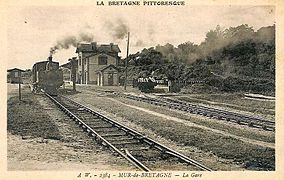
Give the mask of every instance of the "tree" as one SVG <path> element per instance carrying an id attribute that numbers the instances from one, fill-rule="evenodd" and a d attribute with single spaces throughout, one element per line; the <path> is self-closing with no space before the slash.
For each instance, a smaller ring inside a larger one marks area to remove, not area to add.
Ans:
<path id="1" fill-rule="evenodd" d="M 225 30 L 224 32 L 224 36 L 226 40 L 230 43 L 234 43 L 242 41 L 249 39 L 251 39 L 255 36 L 253 28 L 248 26 L 248 24 L 242 24 L 242 25 L 235 27 L 230 27 L 230 28 Z"/>

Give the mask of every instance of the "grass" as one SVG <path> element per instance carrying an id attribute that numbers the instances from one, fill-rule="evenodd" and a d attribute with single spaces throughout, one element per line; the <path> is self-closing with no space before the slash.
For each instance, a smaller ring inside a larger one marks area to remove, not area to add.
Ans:
<path id="1" fill-rule="evenodd" d="M 86 89 L 86 86 L 82 85 L 79 85 L 75 88 L 79 91 L 88 89 L 86 90 L 92 90 L 100 92 L 101 91 L 109 91 L 122 92 L 127 92 L 130 93 L 130 92 L 141 93 L 137 88 L 134 88 L 130 86 L 127 86 L 127 87 L 126 91 L 124 90 L 124 86 L 102 86 L 92 85 L 88 85 Z M 72 87 L 68 87 L 69 89 Z"/>
<path id="2" fill-rule="evenodd" d="M 266 115 L 266 114 L 271 115 L 275 115 L 275 102 L 271 101 L 261 101 L 246 99 L 244 99 L 242 94 L 234 93 L 224 93 L 222 94 L 193 94 L 186 96 L 188 97 L 182 96 L 184 97 L 178 97 L 178 99 L 187 101 L 192 102 L 208 104 L 211 104 L 207 101 L 212 101 L 216 102 L 215 105 L 218 105 L 236 109 L 250 112 L 263 114 Z"/>
<path id="3" fill-rule="evenodd" d="M 21 101 L 18 100 L 18 97 L 12 97 L 8 100 L 7 105 L 7 130 L 13 134 L 17 135 L 35 137 L 33 138 L 41 137 L 47 139 L 57 139 L 57 140 L 61 138 L 59 131 L 55 124 L 50 119 L 50 118 L 37 101 L 35 95 L 29 92 L 23 92 L 23 100 Z"/>
<path id="4" fill-rule="evenodd" d="M 274 133 L 264 132 L 264 134 L 262 134 L 258 131 L 252 131 L 245 128 L 240 128 L 230 124 L 221 123 L 217 123 L 220 121 L 216 120 L 208 120 L 203 118 L 199 118 L 191 117 L 182 113 L 177 112 L 164 107 L 160 107 L 146 103 L 140 102 L 135 101 L 122 98 L 118 98 L 120 101 L 125 103 L 148 109 L 150 109 L 153 111 L 159 112 L 163 114 L 180 118 L 201 125 L 219 130 L 235 135 L 251 139 L 258 140 L 266 142 L 274 143 L 275 142 L 275 138 Z"/>
<path id="5" fill-rule="evenodd" d="M 118 103 L 102 98 L 93 97 L 92 99 L 88 98 L 84 98 L 84 103 L 90 104 L 98 108 L 113 114 L 117 116 L 122 117 L 156 133 L 168 139 L 179 143 L 188 146 L 194 146 L 204 151 L 211 152 L 219 157 L 233 160 L 235 162 L 242 163 L 244 167 L 248 169 L 259 170 L 275 170 L 275 150 L 271 148 L 266 148 L 259 146 L 243 142 L 240 140 L 233 138 L 224 136 L 220 134 L 207 130 L 195 127 L 186 126 L 182 123 L 180 123 L 164 119 L 147 113 L 134 111 L 134 110 L 128 107 L 125 107 Z"/>

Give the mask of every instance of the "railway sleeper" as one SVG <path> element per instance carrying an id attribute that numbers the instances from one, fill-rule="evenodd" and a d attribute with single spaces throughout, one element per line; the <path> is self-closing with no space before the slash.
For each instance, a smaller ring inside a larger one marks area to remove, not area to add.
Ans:
<path id="1" fill-rule="evenodd" d="M 257 124 L 255 123 L 253 127 L 257 128 L 261 128 L 259 129 L 263 128 L 262 124 Z"/>
<path id="2" fill-rule="evenodd" d="M 88 136 L 91 137 L 96 137 L 96 134 L 92 133 L 94 132 L 90 132 L 86 131 L 88 132 Z"/>
<path id="3" fill-rule="evenodd" d="M 103 120 L 99 120 L 91 118 L 92 119 L 87 119 L 87 123 L 90 124 L 99 125 L 106 124 L 110 124 L 110 123 Z"/>
<path id="4" fill-rule="evenodd" d="M 169 107 L 173 109 L 178 109 L 179 107 L 175 105 Z"/>
<path id="5" fill-rule="evenodd" d="M 111 137 L 115 137 L 124 136 L 127 134 L 123 132 L 121 133 L 110 134 L 106 134 L 100 135 L 104 138 Z"/>
<path id="6" fill-rule="evenodd" d="M 191 109 L 187 111 L 190 113 L 193 114 L 197 114 L 196 110 Z"/>
<path id="7" fill-rule="evenodd" d="M 95 119 L 99 119 L 100 118 L 94 117 L 95 115 L 89 112 L 80 113 L 78 112 L 74 112 L 83 117 L 91 117 Z"/>
<path id="8" fill-rule="evenodd" d="M 77 116 L 84 117 L 93 117 L 89 114 L 83 113 L 80 113 L 77 111 L 70 110 L 70 112 L 71 112 Z M 69 110 L 69 109 L 68 108 L 68 110 Z"/>
<path id="9" fill-rule="evenodd" d="M 260 124 L 260 127 L 265 130 L 270 131 L 275 131 L 275 127 L 265 124 Z"/>
<path id="10" fill-rule="evenodd" d="M 95 128 L 101 128 L 99 127 L 104 128 L 110 128 L 114 127 L 114 126 L 107 123 L 102 122 L 100 123 L 86 122 L 86 125 L 87 123 L 90 127 Z"/>
<path id="11" fill-rule="evenodd" d="M 154 150 L 150 149 L 148 150 L 140 152 L 142 151 L 132 151 L 132 155 L 137 159 L 141 161 L 147 161 L 147 162 L 151 161 L 155 163 L 158 160 L 165 160 L 169 158 L 170 157 L 166 155 L 161 153 L 161 152 Z"/>
<path id="12" fill-rule="evenodd" d="M 88 112 L 84 112 L 74 111 L 73 113 L 79 116 L 83 117 L 94 118 L 94 115 Z"/>
<path id="13" fill-rule="evenodd" d="M 119 129 L 115 128 L 112 128 L 108 129 L 105 128 L 101 129 L 96 129 L 95 131 L 99 133 L 104 132 L 119 132 Z"/>
<path id="14" fill-rule="evenodd" d="M 110 125 L 102 126 L 104 125 L 98 126 L 94 126 L 90 125 L 92 128 L 96 130 L 97 129 L 103 129 L 107 128 L 111 128 L 114 127 Z"/>
<path id="15" fill-rule="evenodd" d="M 146 147 L 142 146 L 143 147 L 133 147 L 126 149 L 129 150 L 131 152 L 132 152 L 139 151 L 137 152 L 143 151 L 147 151 L 151 148 L 150 147 Z"/>
<path id="16" fill-rule="evenodd" d="M 140 143 L 136 143 L 138 144 L 126 144 L 123 146 L 119 146 L 118 144 L 118 147 L 116 146 L 118 149 L 123 150 L 128 149 L 126 150 L 133 151 L 138 151 L 136 152 L 141 153 L 142 150 L 146 150 L 147 151 L 151 149 L 151 147 L 146 144 Z"/>
<path id="17" fill-rule="evenodd" d="M 253 122 L 249 122 L 248 125 L 250 127 L 255 127 L 254 123 Z"/>
<path id="18" fill-rule="evenodd" d="M 64 107 L 70 111 L 74 111 L 78 109 L 75 107 Z"/>
<path id="19" fill-rule="evenodd" d="M 73 112 L 76 113 L 78 115 L 82 116 L 93 117 L 93 114 L 90 113 L 85 111 L 77 111 L 79 110 Z"/>
<path id="20" fill-rule="evenodd" d="M 234 122 L 240 125 L 247 125 L 249 124 L 245 121 L 238 119 L 230 119 L 232 123 L 233 122 Z"/>
<path id="21" fill-rule="evenodd" d="M 79 117 L 81 119 L 83 119 L 85 121 L 90 121 L 94 118 L 90 117 L 88 117 L 76 116 Z"/>
<path id="22" fill-rule="evenodd" d="M 135 135 L 135 138 L 141 140 L 139 141 L 144 141 L 145 138 L 148 138 L 146 136 L 142 135 L 143 136 L 139 135 Z"/>
<path id="23" fill-rule="evenodd" d="M 172 157 L 176 159 L 181 163 L 186 163 L 188 165 L 192 165 L 194 164 L 190 161 L 182 157 L 181 157 L 174 153 L 167 151 L 164 153 L 167 154 L 167 155 Z"/>
<path id="24" fill-rule="evenodd" d="M 133 141 L 125 141 L 119 142 L 121 141 L 117 142 L 117 141 L 111 143 L 112 145 L 117 146 L 123 146 L 123 147 L 127 145 L 130 145 L 141 144 L 141 142 L 137 140 L 134 139 Z"/>
<path id="25" fill-rule="evenodd" d="M 80 126 L 83 124 L 78 120 L 79 119 L 74 118 L 73 118 L 76 124 Z"/>
<path id="26" fill-rule="evenodd" d="M 106 137 L 105 139 L 109 141 L 120 141 L 133 140 L 134 138 L 135 137 L 127 136 L 117 136 L 115 137 Z"/>
<path id="27" fill-rule="evenodd" d="M 206 116 L 210 118 L 214 118 L 212 117 L 217 116 L 211 113 L 207 113 Z"/>
<path id="28" fill-rule="evenodd" d="M 275 127 L 269 127 L 267 128 L 270 132 L 271 131 L 275 132 Z"/>
<path id="29" fill-rule="evenodd" d="M 225 118 L 222 116 L 217 116 L 218 121 L 219 120 L 223 120 L 230 121 L 230 118 Z"/>
<path id="30" fill-rule="evenodd" d="M 105 119 L 96 117 L 93 117 L 90 119 L 94 122 L 98 123 L 103 122 L 107 122 Z"/>
<path id="31" fill-rule="evenodd" d="M 200 111 L 197 111 L 196 114 L 201 115 L 203 115 L 204 112 Z"/>

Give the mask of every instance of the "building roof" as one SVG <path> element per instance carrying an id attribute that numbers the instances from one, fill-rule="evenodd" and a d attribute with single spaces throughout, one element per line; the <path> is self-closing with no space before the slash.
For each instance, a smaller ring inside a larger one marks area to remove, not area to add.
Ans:
<path id="1" fill-rule="evenodd" d="M 71 69 L 71 63 L 69 62 L 66 63 L 60 66 L 61 67 Z"/>
<path id="2" fill-rule="evenodd" d="M 71 61 L 68 62 L 60 66 L 61 67 L 71 69 Z M 76 60 L 75 67 L 76 69 L 78 66 L 78 61 L 76 58 L 75 62 Z"/>
<path id="3" fill-rule="evenodd" d="M 24 72 L 26 71 L 18 68 L 14 68 L 12 69 L 8 69 L 7 72 L 17 71 Z"/>
<path id="4" fill-rule="evenodd" d="M 118 71 L 118 68 L 112 64 L 108 65 L 105 65 L 100 68 L 101 69 L 96 70 L 96 72 L 102 72 L 107 69 L 109 68 L 113 68 Z"/>
<path id="5" fill-rule="evenodd" d="M 78 44 L 76 51 L 76 53 L 81 52 L 93 52 L 93 49 L 91 44 L 86 44 L 80 43 L 82 44 Z"/>
<path id="6" fill-rule="evenodd" d="M 121 52 L 119 47 L 117 46 L 119 45 L 114 45 L 113 43 L 107 44 L 103 44 L 99 45 L 94 42 L 93 43 L 87 44 L 86 43 L 82 43 L 78 44 L 76 51 L 76 53 L 81 52 L 104 52 L 119 53 Z"/>

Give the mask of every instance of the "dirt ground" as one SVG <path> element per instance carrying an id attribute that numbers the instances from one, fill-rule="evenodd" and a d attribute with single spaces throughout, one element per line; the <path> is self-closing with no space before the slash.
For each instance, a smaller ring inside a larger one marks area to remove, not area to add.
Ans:
<path id="1" fill-rule="evenodd" d="M 8 170 L 94 170 L 136 170 L 121 158 L 113 155 L 108 151 L 104 150 L 93 141 L 72 122 L 59 111 L 57 109 L 53 104 L 40 95 L 32 95 L 26 85 L 23 89 L 23 97 L 22 102 L 18 102 L 17 91 L 17 86 L 13 85 L 8 85 L 8 131 L 7 148 Z"/>
<path id="2" fill-rule="evenodd" d="M 275 136 L 273 132 L 270 132 L 245 126 L 240 126 L 236 124 L 213 120 L 209 118 L 198 115 L 194 115 L 181 113 L 175 110 L 171 110 L 139 102 L 116 97 L 102 91 L 93 91 L 85 87 L 80 87 L 80 93 L 70 96 L 72 98 L 86 105 L 111 117 L 136 129 L 148 136 L 152 134 L 151 138 L 159 141 L 164 144 L 171 146 L 180 151 L 208 165 L 210 164 L 217 170 L 273 170 L 275 154 L 274 147 L 275 147 L 274 140 Z M 155 128 L 158 124 L 161 127 Z M 108 104 L 112 104 L 111 108 Z"/>
<path id="3" fill-rule="evenodd" d="M 124 92 L 119 86 L 113 89 L 110 87 L 99 88 L 96 86 L 78 86 L 79 93 L 73 94 L 64 94 L 71 98 L 88 106 L 96 111 L 100 112 L 135 130 L 210 167 L 215 170 L 235 170 L 239 171 L 248 170 L 269 170 L 273 169 L 274 151 L 274 137 L 273 133 L 245 127 L 241 127 L 235 124 L 227 124 L 224 122 L 217 122 L 211 119 L 195 115 L 186 114 L 173 110 L 169 110 L 165 108 L 116 97 L 104 92 L 105 91 L 115 91 Z M 27 85 L 23 90 L 23 99 L 20 103 L 17 98 L 17 86 L 8 84 L 8 170 L 120 170 L 136 170 L 127 162 L 119 157 L 115 156 L 98 145 L 77 127 L 72 121 L 56 108 L 54 104 L 41 95 L 37 95 L 31 94 Z M 161 170 L 170 170 L 172 167 L 161 166 Z M 128 92 L 140 93 L 132 89 L 128 89 Z"/>
<path id="4" fill-rule="evenodd" d="M 184 123 L 186 126 L 190 126 L 197 127 L 215 132 L 216 133 L 222 134 L 222 135 L 231 137 L 239 139 L 243 140 L 242 141 L 258 145 L 265 147 L 273 148 L 275 147 L 274 143 L 269 143 L 261 141 L 254 140 L 247 138 L 245 138 L 228 133 L 218 130 L 204 126 L 199 125 L 191 122 L 185 121 L 179 118 L 174 117 L 163 114 L 143 108 L 140 107 L 127 104 L 124 103 L 114 99 L 109 99 L 115 102 L 117 102 L 125 106 L 141 111 L 166 119 L 173 121 Z"/>

